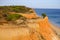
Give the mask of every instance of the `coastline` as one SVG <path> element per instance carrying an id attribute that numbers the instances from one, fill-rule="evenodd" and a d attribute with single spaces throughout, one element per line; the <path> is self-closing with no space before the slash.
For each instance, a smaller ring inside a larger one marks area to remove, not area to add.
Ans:
<path id="1" fill-rule="evenodd" d="M 60 39 L 60 27 L 58 27 L 55 25 L 51 23 L 51 28 L 57 33 L 55 34 L 59 36 Z"/>

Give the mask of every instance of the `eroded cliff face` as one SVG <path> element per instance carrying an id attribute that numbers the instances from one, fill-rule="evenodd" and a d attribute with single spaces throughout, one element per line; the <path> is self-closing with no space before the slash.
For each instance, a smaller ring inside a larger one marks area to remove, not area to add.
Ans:
<path id="1" fill-rule="evenodd" d="M 43 19 L 37 16 L 35 12 L 31 14 L 20 14 L 27 18 L 24 22 L 24 25 L 23 23 L 18 25 L 10 24 L 8 24 L 0 25 L 0 40 L 59 40 L 58 37 L 54 31 L 51 26 L 52 26 L 50 22 L 49 21 L 47 16 L 44 18 Z M 18 22 L 20 22 L 19 20 Z M 32 18 L 33 18 L 33 19 L 32 20 Z"/>
<path id="2" fill-rule="evenodd" d="M 49 17 L 45 17 L 43 20 L 39 21 L 38 22 L 38 23 L 40 27 L 39 29 L 40 29 L 41 36 L 42 34 L 43 36 L 46 40 L 59 40 L 57 34 L 56 36 L 56 32 L 54 32 L 54 31 L 51 26 L 52 26 L 49 21 L 48 18 Z M 53 27 L 54 27 L 54 26 L 53 25 Z"/>

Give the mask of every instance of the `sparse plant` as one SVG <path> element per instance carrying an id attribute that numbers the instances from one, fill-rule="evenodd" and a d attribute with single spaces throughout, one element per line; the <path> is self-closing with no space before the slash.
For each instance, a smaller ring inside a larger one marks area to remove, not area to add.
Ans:
<path id="1" fill-rule="evenodd" d="M 19 13 L 23 13 L 28 12 L 30 12 L 28 11 L 32 9 L 24 6 L 0 6 L 0 10 L 4 12 L 2 13 L 14 12 Z"/>
<path id="2" fill-rule="evenodd" d="M 46 17 L 46 13 L 42 13 L 43 18 L 45 18 Z"/>
<path id="3" fill-rule="evenodd" d="M 17 14 L 9 14 L 6 18 L 8 21 L 15 20 L 19 19 L 19 18 L 24 16 Z"/>

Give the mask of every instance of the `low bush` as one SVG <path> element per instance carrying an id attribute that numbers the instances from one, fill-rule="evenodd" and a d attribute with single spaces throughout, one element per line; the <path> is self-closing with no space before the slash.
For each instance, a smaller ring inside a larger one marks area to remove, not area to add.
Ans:
<path id="1" fill-rule="evenodd" d="M 15 20 L 19 19 L 19 18 L 24 16 L 17 14 L 9 14 L 6 18 L 8 21 Z"/>
<path id="2" fill-rule="evenodd" d="M 46 17 L 46 13 L 42 13 L 43 18 L 45 18 Z"/>

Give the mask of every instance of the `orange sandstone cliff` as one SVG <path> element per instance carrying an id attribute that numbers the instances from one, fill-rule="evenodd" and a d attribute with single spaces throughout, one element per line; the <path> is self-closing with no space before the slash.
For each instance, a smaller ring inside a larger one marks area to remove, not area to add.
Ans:
<path id="1" fill-rule="evenodd" d="M 34 24 L 28 24 L 32 26 L 29 26 L 34 29 L 39 33 L 42 35 L 45 40 L 59 40 L 59 39 L 55 31 L 53 30 L 52 25 L 49 21 L 47 16 L 43 19 L 39 19 L 35 20 L 35 22 L 36 24 L 35 24 L 36 28 L 33 28 L 32 25 Z M 33 17 L 34 19 L 34 14 L 33 16 L 31 15 L 26 16 L 28 15 L 25 16 L 31 18 Z M 38 26 L 39 24 L 39 28 Z M 35 16 L 36 18 L 36 15 Z M 53 27 L 54 27 L 54 26 L 53 25 Z M 32 37 L 33 37 L 33 36 L 32 35 Z M 37 24 L 37 26 L 36 25 Z"/>
<path id="2" fill-rule="evenodd" d="M 20 14 L 26 17 L 27 19 L 25 23 L 26 24 L 23 24 L 22 25 L 22 26 L 18 25 L 7 24 L 1 25 L 0 26 L 0 40 L 59 40 L 59 39 L 55 32 L 52 28 L 51 26 L 53 25 L 49 22 L 47 15 L 46 17 L 42 19 L 43 18 L 37 18 L 38 16 L 35 14 Z M 36 18 L 36 19 L 32 19 L 32 18 Z M 24 27 L 23 25 L 25 25 Z"/>

